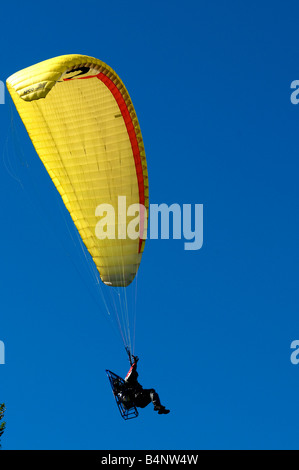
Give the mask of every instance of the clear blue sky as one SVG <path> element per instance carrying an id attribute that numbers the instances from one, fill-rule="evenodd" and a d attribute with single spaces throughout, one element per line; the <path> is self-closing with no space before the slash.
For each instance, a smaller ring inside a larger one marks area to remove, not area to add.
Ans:
<path id="1" fill-rule="evenodd" d="M 124 375 L 129 364 L 92 286 L 84 282 L 85 270 L 76 247 L 69 241 L 67 230 L 54 191 L 8 96 L 0 109 L 1 272 L 1 305 L 0 338 L 6 346 L 6 365 L 0 365 L 0 402 L 5 401 L 7 428 L 2 440 L 4 449 L 185 449 L 298 448 L 299 404 L 298 400 L 299 368 L 290 363 L 290 342 L 299 338 L 299 226 L 298 222 L 299 128 L 299 107 L 290 104 L 291 82 L 299 78 L 298 41 L 298 2 L 262 1 L 147 1 L 113 2 L 68 0 L 51 4 L 15 2 L 1 4 L 1 81 L 24 67 L 62 54 L 79 53 L 94 56 L 109 64 L 122 78 L 135 105 L 144 138 L 148 164 L 151 203 L 204 203 L 204 245 L 198 252 L 184 252 L 182 240 L 148 240 L 138 278 L 136 351 L 140 356 L 140 380 L 145 387 L 155 387 L 172 414 L 159 417 L 149 405 L 136 420 L 124 422 L 119 415 L 105 374 L 105 367 Z"/>

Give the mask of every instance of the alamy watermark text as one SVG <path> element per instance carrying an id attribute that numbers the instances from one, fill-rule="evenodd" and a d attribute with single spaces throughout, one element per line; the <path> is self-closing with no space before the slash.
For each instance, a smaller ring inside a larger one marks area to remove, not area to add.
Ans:
<path id="1" fill-rule="evenodd" d="M 107 203 L 101 204 L 96 207 L 95 214 L 99 219 L 95 228 L 95 234 L 97 238 L 101 240 L 108 239 L 124 239 L 128 238 L 134 240 L 138 238 L 145 239 L 149 237 L 151 239 L 161 239 L 165 240 L 174 239 L 185 239 L 184 250 L 199 250 L 203 244 L 203 204 L 197 204 L 193 205 L 187 204 L 180 205 L 175 203 L 169 206 L 165 203 L 159 204 L 150 204 L 149 211 L 150 228 L 147 230 L 148 211 L 144 205 L 137 203 L 131 204 L 127 206 L 126 196 L 118 196 L 117 207 Z"/>
<path id="2" fill-rule="evenodd" d="M 1 80 L 0 82 L 0 104 L 5 104 L 5 87 L 3 82 Z"/>
<path id="3" fill-rule="evenodd" d="M 0 340 L 0 365 L 3 364 L 1 365 L 5 364 L 5 349 L 4 342 Z"/>

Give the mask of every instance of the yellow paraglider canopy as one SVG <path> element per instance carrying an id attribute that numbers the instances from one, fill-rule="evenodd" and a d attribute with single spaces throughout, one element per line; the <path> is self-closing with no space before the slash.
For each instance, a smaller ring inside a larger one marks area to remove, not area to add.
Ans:
<path id="1" fill-rule="evenodd" d="M 81 55 L 65 55 L 45 61 L 16 73 L 7 80 L 8 89 L 36 150 L 61 196 L 105 284 L 113 286 L 128 286 L 136 275 L 141 260 L 146 234 L 146 218 L 140 218 L 139 236 L 134 239 L 128 236 L 117 238 L 119 220 L 118 213 L 118 196 L 126 196 L 126 208 L 132 204 L 139 204 L 148 209 L 148 175 L 144 147 L 140 129 L 134 108 L 126 88 L 116 73 L 104 63 L 94 58 Z M 101 204 L 111 204 L 116 210 L 113 230 L 117 234 L 114 239 L 108 237 L 100 239 L 96 234 L 96 226 L 99 220 L 96 214 L 96 208 Z"/>

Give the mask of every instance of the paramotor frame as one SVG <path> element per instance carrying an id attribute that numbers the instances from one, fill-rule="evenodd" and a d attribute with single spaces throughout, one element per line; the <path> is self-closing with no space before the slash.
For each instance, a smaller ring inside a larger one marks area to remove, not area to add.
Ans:
<path id="1" fill-rule="evenodd" d="M 114 373 L 109 370 L 106 370 L 107 375 L 117 404 L 118 408 L 123 419 L 126 420 L 132 419 L 138 417 L 139 413 L 135 405 L 128 404 L 126 407 L 125 403 L 121 399 L 121 397 L 118 391 L 120 387 L 125 386 L 125 382 L 121 377 Z"/>

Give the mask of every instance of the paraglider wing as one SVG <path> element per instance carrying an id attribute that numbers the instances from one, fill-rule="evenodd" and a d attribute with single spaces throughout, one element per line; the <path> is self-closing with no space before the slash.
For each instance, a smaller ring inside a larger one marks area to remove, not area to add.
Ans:
<path id="1" fill-rule="evenodd" d="M 146 225 L 146 215 L 140 217 L 139 228 L 139 236 L 135 238 L 128 237 L 118 210 L 118 196 L 126 197 L 126 207 L 137 203 L 148 209 L 148 183 L 147 168 L 142 136 L 134 108 L 126 88 L 116 73 L 108 66 L 99 60 L 84 55 L 66 55 L 45 61 L 16 73 L 7 80 L 7 86 L 16 107 L 38 154 L 49 174 L 73 220 L 86 247 L 90 253 L 104 283 L 113 286 L 128 286 L 136 275 L 144 248 Z M 99 237 L 96 232 L 99 215 L 97 208 L 103 204 L 108 204 L 115 208 L 115 218 L 106 218 L 106 237 Z"/>

